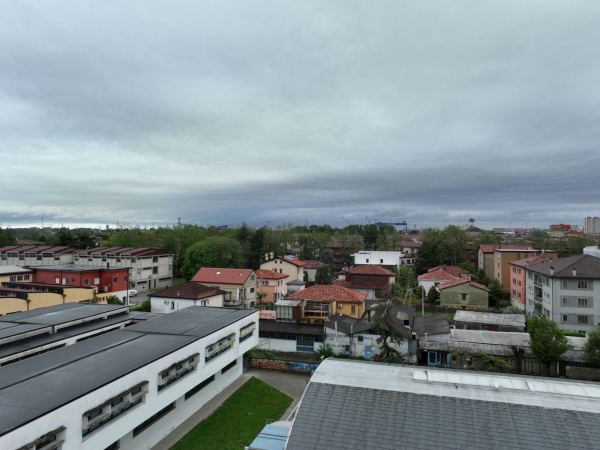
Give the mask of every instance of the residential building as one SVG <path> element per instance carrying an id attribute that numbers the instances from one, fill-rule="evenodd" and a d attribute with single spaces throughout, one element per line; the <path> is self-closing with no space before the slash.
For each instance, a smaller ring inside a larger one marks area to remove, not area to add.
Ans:
<path id="1" fill-rule="evenodd" d="M 352 257 L 355 265 L 377 265 L 386 267 L 391 269 L 398 268 L 403 265 L 410 265 L 414 264 L 414 256 L 398 251 L 367 251 L 363 250 L 353 254 Z"/>
<path id="2" fill-rule="evenodd" d="M 304 353 L 313 353 L 317 351 L 322 347 L 325 335 L 323 325 L 319 325 L 302 323 L 293 323 L 271 320 L 260 320 L 259 333 L 260 339 L 256 347 L 264 350 L 277 351 L 289 353 L 295 352 Z"/>
<path id="3" fill-rule="evenodd" d="M 365 308 L 366 293 L 356 291 L 337 285 L 314 285 L 290 295 L 287 299 L 292 300 L 299 300 L 303 301 L 303 319 L 312 322 L 323 322 L 328 319 L 331 314 L 343 314 L 355 318 L 359 318 L 364 314 Z"/>
<path id="4" fill-rule="evenodd" d="M 583 253 L 584 254 L 600 258 L 600 247 L 599 245 L 596 245 L 592 246 L 588 246 L 584 248 Z"/>
<path id="5" fill-rule="evenodd" d="M 191 281 L 187 281 L 150 294 L 151 310 L 154 313 L 170 313 L 194 306 L 223 307 L 224 301 L 224 293 L 217 287 L 210 287 Z"/>
<path id="6" fill-rule="evenodd" d="M 0 427 L 0 449 L 122 449 L 150 449 L 242 375 L 242 355 L 258 343 L 258 310 L 192 307 L 175 313 L 159 315 L 119 330 L 92 337 L 66 347 L 54 349 L 0 368 L 0 396 L 2 400 Z M 0 323 L 12 323 L 17 320 L 40 332 L 45 328 L 58 328 L 82 317 L 67 310 L 46 317 L 43 325 L 26 313 L 7 318 L 0 318 Z M 9 330 L 19 327 L 15 325 L 2 329 Z M 11 340 L 19 337 L 12 331 Z"/>
<path id="7" fill-rule="evenodd" d="M 130 274 L 130 269 L 126 267 L 116 268 L 118 267 L 109 268 L 102 266 L 98 266 L 78 264 L 65 264 L 59 265 L 29 266 L 34 272 L 33 279 L 35 283 L 69 286 L 93 287 L 100 298 L 111 296 L 116 296 L 122 301 L 127 301 L 128 297 L 128 282 Z"/>
<path id="8" fill-rule="evenodd" d="M 526 296 L 526 269 L 529 264 L 532 264 L 549 261 L 557 258 L 544 253 L 543 253 L 525 258 L 509 262 L 510 272 L 510 292 L 511 304 L 525 310 Z"/>
<path id="9" fill-rule="evenodd" d="M 267 270 L 260 269 L 255 271 L 257 282 L 259 296 L 265 296 L 258 300 L 260 304 L 273 303 L 279 300 L 282 300 L 288 294 L 288 286 L 285 281 L 290 277 L 288 275 Z"/>
<path id="10" fill-rule="evenodd" d="M 361 265 L 352 267 L 346 271 L 343 277 L 344 279 L 338 283 L 343 286 L 367 294 L 367 300 L 371 300 L 388 298 L 392 288 L 395 283 L 395 274 L 391 271 L 381 266 L 373 265 Z"/>
<path id="11" fill-rule="evenodd" d="M 3 282 L 28 282 L 32 280 L 32 270 L 12 265 L 7 265 L 5 266 L 0 266 L 0 284 Z"/>
<path id="12" fill-rule="evenodd" d="M 314 283 L 316 280 L 316 274 L 319 268 L 327 267 L 327 265 L 319 261 L 313 260 L 309 260 L 303 259 L 302 262 L 303 262 L 304 280 L 310 283 Z"/>
<path id="13" fill-rule="evenodd" d="M 519 332 L 524 332 L 526 324 L 524 314 L 504 314 L 459 310 L 454 314 L 454 324 L 457 329 L 466 329 L 496 331 Z"/>
<path id="14" fill-rule="evenodd" d="M 494 244 L 480 244 L 478 251 L 478 270 L 483 271 L 486 277 L 490 280 L 494 279 L 494 252 L 498 245 Z"/>
<path id="15" fill-rule="evenodd" d="M 521 374 L 536 375 L 547 375 L 548 368 L 536 358 L 531 348 L 529 333 L 500 331 L 478 330 L 452 328 L 448 332 L 427 336 L 418 342 L 420 364 L 432 367 L 448 367 L 458 369 L 464 369 L 468 362 L 464 360 L 465 356 L 471 360 L 478 355 L 488 355 L 501 358 L 507 365 L 508 370 Z M 560 361 L 550 366 L 550 374 L 554 376 L 565 376 L 577 378 L 582 375 L 587 378 L 585 372 L 585 362 L 584 347 L 586 338 L 567 336 L 567 340 L 571 348 L 561 356 Z"/>
<path id="16" fill-rule="evenodd" d="M 532 248 L 526 249 L 504 248 L 497 248 L 494 252 L 494 279 L 500 283 L 505 291 L 509 291 L 511 284 L 511 269 L 509 265 L 512 261 L 523 259 L 534 255 L 544 253 L 548 256 L 556 259 L 559 255 L 555 252 L 537 250 Z"/>
<path id="17" fill-rule="evenodd" d="M 207 286 L 217 287 L 224 291 L 224 307 L 237 307 L 254 308 L 256 301 L 256 274 L 250 269 L 228 268 L 215 268 L 203 267 L 194 276 L 191 281 L 203 284 Z"/>
<path id="18" fill-rule="evenodd" d="M 528 315 L 537 314 L 544 314 L 565 329 L 587 333 L 595 326 L 600 324 L 600 259 L 589 255 L 578 255 L 565 258 L 559 258 L 551 261 L 529 265 L 526 269 L 527 304 L 526 309 Z"/>
<path id="19" fill-rule="evenodd" d="M 304 270 L 304 261 L 298 258 L 291 256 L 284 257 L 276 257 L 264 262 L 260 265 L 260 269 L 286 275 L 288 276 L 289 281 L 298 280 L 305 281 Z"/>
<path id="20" fill-rule="evenodd" d="M 0 286 L 0 315 L 33 310 L 46 307 L 65 304 L 82 301 L 91 301 L 94 297 L 94 289 L 90 287 L 72 287 L 52 285 L 46 285 L 28 282 L 3 282 Z"/>
<path id="21" fill-rule="evenodd" d="M 0 265 L 14 265 L 22 267 L 24 266 L 39 265 L 68 264 L 73 263 L 76 250 L 70 247 L 66 246 L 30 245 L 14 245 L 10 246 L 0 247 Z"/>
<path id="22" fill-rule="evenodd" d="M 425 273 L 422 274 L 417 277 L 418 286 L 422 288 L 427 292 L 433 287 L 439 288 L 440 285 L 464 279 L 471 280 L 471 274 L 466 270 L 458 266 L 442 265 L 430 269 Z"/>
<path id="23" fill-rule="evenodd" d="M 275 313 L 276 311 L 275 319 L 279 321 L 296 322 L 301 322 L 303 317 L 303 301 L 299 300 L 290 300 L 284 299 L 282 300 L 277 300 L 275 304 Z"/>
<path id="24" fill-rule="evenodd" d="M 295 279 L 297 280 L 291 280 L 286 282 L 286 285 L 288 290 L 288 294 L 292 294 L 301 290 L 305 289 L 306 283 L 305 281 L 299 280 Z"/>
<path id="25" fill-rule="evenodd" d="M 382 307 L 374 310 L 369 310 L 359 319 L 339 314 L 333 315 L 324 323 L 326 336 L 325 344 L 330 346 L 335 354 L 344 354 L 356 357 L 363 357 L 367 359 L 372 359 L 380 353 L 380 346 L 378 342 L 382 333 L 376 327 L 385 326 L 386 322 L 381 319 L 385 311 Z M 412 327 L 415 317 L 414 308 L 390 303 L 388 307 L 393 308 L 389 315 L 389 321 L 397 332 L 401 333 L 404 340 L 399 344 L 390 341 L 389 345 L 403 357 L 409 359 L 409 342 L 412 337 Z"/>
<path id="26" fill-rule="evenodd" d="M 584 223 L 584 233 L 587 234 L 600 234 L 600 217 L 591 217 L 589 216 L 585 218 Z"/>
<path id="27" fill-rule="evenodd" d="M 311 377 L 292 420 L 288 425 L 291 429 L 285 446 L 285 450 L 361 450 L 400 449 L 421 450 L 436 448 L 453 449 L 532 449 L 597 448 L 600 440 L 600 391 L 594 384 L 550 378 L 531 378 L 522 376 L 480 372 L 470 372 L 329 358 L 322 362 Z"/>
<path id="28" fill-rule="evenodd" d="M 465 278 L 458 280 L 440 284 L 438 288 L 440 293 L 440 305 L 444 307 L 453 308 L 476 309 L 488 309 L 489 305 L 488 287 Z"/>
<path id="29" fill-rule="evenodd" d="M 134 289 L 143 294 L 153 289 L 166 288 L 172 284 L 173 272 L 173 255 L 163 249 L 149 248 L 115 247 L 101 247 L 87 250 L 77 250 L 73 257 L 73 262 L 80 265 L 89 265 L 104 266 L 108 268 L 128 268 L 130 272 L 129 281 L 129 288 Z"/>

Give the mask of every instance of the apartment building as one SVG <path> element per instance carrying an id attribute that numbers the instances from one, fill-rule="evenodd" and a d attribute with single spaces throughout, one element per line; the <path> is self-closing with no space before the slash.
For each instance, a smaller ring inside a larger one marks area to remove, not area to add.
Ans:
<path id="1" fill-rule="evenodd" d="M 584 233 L 587 234 L 600 234 L 600 217 L 589 217 L 589 216 L 585 218 L 584 223 Z"/>
<path id="2" fill-rule="evenodd" d="M 398 268 L 403 265 L 413 265 L 415 256 L 413 254 L 397 251 L 367 251 L 363 250 L 356 253 L 352 254 L 353 261 L 355 265 L 377 265 L 387 267 L 391 269 Z"/>
<path id="3" fill-rule="evenodd" d="M 360 318 L 365 311 L 365 302 L 367 295 L 366 293 L 357 291 L 338 285 L 314 285 L 297 292 L 287 297 L 287 300 L 298 300 L 302 301 L 303 319 L 310 322 L 323 322 L 328 319 L 331 314 L 341 314 L 356 318 Z"/>
<path id="4" fill-rule="evenodd" d="M 494 260 L 493 264 L 494 270 L 494 279 L 498 281 L 502 286 L 504 290 L 509 291 L 511 284 L 511 269 L 509 265 L 511 261 L 523 259 L 534 255 L 543 253 L 552 258 L 557 258 L 558 254 L 555 252 L 541 250 L 537 250 L 532 248 L 496 248 L 494 252 Z"/>
<path id="5" fill-rule="evenodd" d="M 538 254 L 522 259 L 509 262 L 510 272 L 510 292 L 511 304 L 525 310 L 526 302 L 526 268 L 531 264 L 533 264 L 550 261 L 555 258 L 546 254 Z"/>
<path id="6" fill-rule="evenodd" d="M 262 297 L 259 301 L 260 304 L 274 303 L 279 300 L 282 300 L 288 294 L 288 286 L 285 281 L 290 277 L 288 275 L 267 270 L 260 269 L 255 271 L 258 289 L 258 294 Z"/>
<path id="7" fill-rule="evenodd" d="M 287 256 L 283 257 L 276 257 L 264 262 L 260 266 L 261 270 L 271 271 L 275 273 L 284 274 L 288 276 L 288 281 L 300 280 L 304 281 L 304 261 L 293 256 Z"/>
<path id="8" fill-rule="evenodd" d="M 73 263 L 76 250 L 67 246 L 28 245 L 15 245 L 11 246 L 0 247 L 0 266 L 12 265 L 23 267 L 23 266 L 38 265 L 67 264 Z"/>
<path id="9" fill-rule="evenodd" d="M 129 268 L 129 287 L 141 293 L 145 293 L 153 289 L 166 288 L 172 284 L 173 272 L 173 255 L 161 249 L 151 248 L 109 247 L 101 247 L 87 250 L 76 250 L 73 257 L 73 262 L 82 265 L 88 265 L 103 266 L 109 268 Z"/>
<path id="10" fill-rule="evenodd" d="M 537 314 L 544 314 L 565 329 L 573 331 L 588 332 L 595 326 L 600 324 L 600 258 L 587 255 L 574 256 L 530 265 L 526 267 L 526 294 L 527 298 L 526 311 L 528 315 Z"/>
<path id="11" fill-rule="evenodd" d="M 200 307 L 191 307 L 182 311 L 151 318 L 118 330 L 87 338 L 67 347 L 56 348 L 38 355 L 0 367 L 0 396 L 2 400 L 0 411 L 0 449 L 101 449 L 142 450 L 151 448 L 241 375 L 243 354 L 258 343 L 258 311 Z M 0 320 L 1 324 L 29 323 L 29 330 L 59 327 L 82 317 L 66 309 L 37 320 L 27 314 Z M 0 328 L 0 338 L 9 331 L 11 340 L 19 339 L 15 325 Z M 0 353 L 4 345 L 0 339 Z"/>

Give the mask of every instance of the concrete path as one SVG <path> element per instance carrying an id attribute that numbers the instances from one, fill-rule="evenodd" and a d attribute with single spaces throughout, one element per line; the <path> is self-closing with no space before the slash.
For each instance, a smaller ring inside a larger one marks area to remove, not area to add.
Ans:
<path id="1" fill-rule="evenodd" d="M 296 406 L 310 377 L 309 375 L 302 375 L 268 370 L 252 369 L 244 373 L 235 381 L 223 391 L 212 399 L 203 407 L 184 422 L 171 433 L 157 444 L 152 450 L 168 450 L 180 440 L 202 421 L 209 417 L 217 409 L 240 387 L 253 376 L 261 380 L 293 398 L 293 402 L 281 418 L 286 419 Z"/>

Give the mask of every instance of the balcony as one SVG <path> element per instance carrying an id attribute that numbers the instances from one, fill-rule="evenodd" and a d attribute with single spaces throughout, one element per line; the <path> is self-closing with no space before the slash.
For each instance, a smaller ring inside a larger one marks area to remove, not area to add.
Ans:
<path id="1" fill-rule="evenodd" d="M 239 299 L 225 299 L 224 302 L 224 306 L 227 307 L 239 307 L 244 305 L 244 304 L 243 300 Z"/>

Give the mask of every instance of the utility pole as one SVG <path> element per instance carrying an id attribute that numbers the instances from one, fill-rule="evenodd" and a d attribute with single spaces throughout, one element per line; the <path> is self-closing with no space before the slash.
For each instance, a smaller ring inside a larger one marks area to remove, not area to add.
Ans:
<path id="1" fill-rule="evenodd" d="M 424 317 L 424 305 L 425 295 L 425 291 L 422 287 L 421 289 L 422 295 L 422 317 Z"/>

